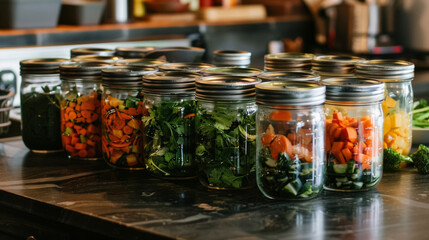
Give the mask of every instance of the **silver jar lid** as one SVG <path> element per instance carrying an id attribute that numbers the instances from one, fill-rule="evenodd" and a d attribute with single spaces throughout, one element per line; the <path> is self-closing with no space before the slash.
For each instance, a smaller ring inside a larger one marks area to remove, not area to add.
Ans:
<path id="1" fill-rule="evenodd" d="M 176 71 L 183 72 L 198 73 L 202 73 L 204 69 L 212 68 L 215 66 L 210 64 L 204 63 L 165 63 L 165 64 L 158 66 L 159 70 L 165 72 L 171 72 Z"/>
<path id="2" fill-rule="evenodd" d="M 182 72 L 161 72 L 156 74 L 146 75 L 143 78 L 143 92 L 150 94 L 167 94 L 171 95 L 184 94 L 195 94 L 195 81 L 201 77 L 201 75 L 196 73 Z"/>
<path id="3" fill-rule="evenodd" d="M 314 58 L 314 54 L 302 53 L 278 53 L 274 54 L 266 54 L 264 57 L 264 71 L 283 71 L 304 70 L 310 70 L 311 68 L 312 59 Z"/>
<path id="4" fill-rule="evenodd" d="M 87 79 L 101 79 L 101 75 L 103 67 L 104 68 L 110 67 L 113 66 L 107 63 L 99 62 L 67 62 L 60 65 L 60 77 L 63 79 L 76 79 L 74 80 L 82 79 L 80 80 Z"/>
<path id="5" fill-rule="evenodd" d="M 143 58 L 143 56 L 147 53 L 156 49 L 155 47 L 147 46 L 139 46 L 135 47 L 119 47 L 115 49 L 115 55 L 118 56 L 125 58 Z"/>
<path id="6" fill-rule="evenodd" d="M 64 63 L 68 61 L 68 59 L 58 58 L 38 58 L 36 59 L 29 59 L 20 61 L 20 70 L 21 74 L 55 74 L 59 73 L 60 65 L 60 64 Z"/>
<path id="7" fill-rule="evenodd" d="M 320 77 L 317 73 L 301 71 L 294 71 L 290 72 L 265 72 L 257 76 L 263 81 L 261 82 L 274 81 L 320 81 Z"/>
<path id="8" fill-rule="evenodd" d="M 313 59 L 312 64 L 312 70 L 316 72 L 326 73 L 343 74 L 352 74 L 355 70 L 355 64 L 359 61 L 365 60 L 363 58 L 352 56 L 329 55 L 322 56 L 318 56 Z"/>
<path id="9" fill-rule="evenodd" d="M 118 56 L 109 56 L 91 55 L 80 55 L 71 59 L 72 61 L 77 62 L 101 62 L 110 63 L 114 63 L 123 58 Z"/>
<path id="10" fill-rule="evenodd" d="M 263 73 L 263 71 L 259 69 L 255 68 L 248 68 L 228 67 L 216 67 L 212 68 L 204 69 L 203 74 L 208 76 L 211 75 L 223 75 L 234 76 L 251 77 L 255 77 L 262 73 Z"/>
<path id="11" fill-rule="evenodd" d="M 292 81 L 288 82 L 284 81 L 274 81 L 270 82 L 266 82 L 256 85 L 256 103 L 264 105 L 277 105 L 300 106 L 322 105 L 325 101 L 325 86 L 319 82 L 311 81 Z"/>
<path id="12" fill-rule="evenodd" d="M 330 78 L 322 80 L 322 82 L 326 87 L 326 101 L 352 102 L 367 103 L 372 102 L 376 102 L 383 101 L 385 97 L 385 86 L 383 82 L 377 80 L 371 79 L 365 79 L 354 77 L 348 78 Z"/>
<path id="13" fill-rule="evenodd" d="M 157 69 L 152 67 L 145 67 L 123 66 L 113 66 L 111 67 L 102 69 L 102 84 L 107 86 L 108 85 L 116 85 L 114 86 L 121 85 L 137 85 L 142 86 L 142 77 L 145 75 L 153 74 L 157 72 Z"/>
<path id="14" fill-rule="evenodd" d="M 196 98 L 203 100 L 250 100 L 254 99 L 255 95 L 255 85 L 262 81 L 254 77 L 227 76 L 208 76 L 198 79 L 196 82 Z"/>
<path id="15" fill-rule="evenodd" d="M 115 65 L 122 66 L 122 65 L 140 67 L 157 67 L 168 62 L 164 61 L 166 60 L 156 59 L 141 58 L 137 58 L 135 59 L 122 59 L 115 62 Z"/>
<path id="16" fill-rule="evenodd" d="M 251 52 L 246 51 L 234 50 L 217 50 L 213 52 L 213 64 L 217 66 L 233 66 L 246 67 L 250 65 L 251 61 Z"/>
<path id="17" fill-rule="evenodd" d="M 101 48 L 73 48 L 75 49 L 71 49 L 71 58 L 81 55 L 91 55 L 108 56 L 112 56 L 116 53 L 115 52 L 113 49 Z"/>
<path id="18" fill-rule="evenodd" d="M 360 77 L 367 78 L 374 78 L 380 80 L 399 80 L 397 81 L 404 80 L 412 80 L 414 77 L 414 69 L 415 67 L 413 63 L 406 61 L 402 60 L 380 59 L 374 60 L 366 60 L 356 63 L 356 75 Z"/>

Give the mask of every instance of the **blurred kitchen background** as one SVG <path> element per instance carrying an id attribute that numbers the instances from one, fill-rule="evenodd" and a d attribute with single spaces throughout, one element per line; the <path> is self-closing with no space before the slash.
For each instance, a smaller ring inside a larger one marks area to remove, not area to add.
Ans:
<path id="1" fill-rule="evenodd" d="M 24 59 L 54 57 L 70 58 L 70 49 L 78 47 L 97 47 L 108 48 L 144 46 L 163 47 L 200 47 L 206 49 L 203 60 L 210 63 L 213 61 L 213 51 L 220 49 L 248 51 L 252 53 L 251 67 L 263 68 L 264 55 L 268 53 L 287 52 L 306 52 L 318 54 L 338 54 L 353 55 L 369 58 L 390 58 L 410 60 L 416 64 L 416 75 L 413 85 L 416 98 L 429 98 L 429 28 L 424 25 L 429 23 L 429 1 L 425 0 L 36 0 L 0 0 L 0 87 L 18 91 L 20 83 L 19 68 L 19 61 Z M 15 95 L 14 106 L 19 107 L 19 94 Z"/>

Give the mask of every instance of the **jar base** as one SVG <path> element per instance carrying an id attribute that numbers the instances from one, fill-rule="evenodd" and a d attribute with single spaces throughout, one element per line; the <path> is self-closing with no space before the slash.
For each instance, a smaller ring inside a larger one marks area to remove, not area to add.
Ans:
<path id="1" fill-rule="evenodd" d="M 90 161 L 96 161 L 103 160 L 103 158 L 101 157 L 85 158 L 81 158 L 75 157 L 68 155 L 68 158 L 71 159 L 75 160 Z"/>
<path id="2" fill-rule="evenodd" d="M 51 150 L 36 150 L 32 149 L 31 151 L 34 153 L 40 154 L 44 154 L 57 153 L 65 151 L 63 149 Z"/>
<path id="3" fill-rule="evenodd" d="M 375 188 L 375 186 L 369 188 L 361 189 L 338 189 L 332 188 L 325 186 L 323 186 L 323 189 L 328 191 L 337 192 L 344 192 L 348 193 L 357 192 L 365 192 Z"/>

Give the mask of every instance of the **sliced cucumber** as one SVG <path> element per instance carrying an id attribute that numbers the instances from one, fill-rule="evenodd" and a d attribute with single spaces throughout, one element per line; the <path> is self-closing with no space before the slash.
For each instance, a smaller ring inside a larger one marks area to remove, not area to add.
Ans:
<path id="1" fill-rule="evenodd" d="M 297 196 L 299 192 L 303 185 L 299 178 L 295 180 L 286 185 L 283 189 L 287 192 L 295 196 Z"/>
<path id="2" fill-rule="evenodd" d="M 352 174 L 354 172 L 355 168 L 355 162 L 354 160 L 350 160 L 347 164 L 347 167 L 346 172 L 350 174 Z"/>
<path id="3" fill-rule="evenodd" d="M 334 164 L 333 167 L 334 172 L 338 174 L 345 174 L 348 166 L 347 164 Z"/>

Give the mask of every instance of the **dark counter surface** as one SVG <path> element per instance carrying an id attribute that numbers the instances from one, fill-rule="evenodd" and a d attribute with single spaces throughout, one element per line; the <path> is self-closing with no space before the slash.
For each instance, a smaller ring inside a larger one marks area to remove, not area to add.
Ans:
<path id="1" fill-rule="evenodd" d="M 265 199 L 256 188 L 242 191 L 208 191 L 195 180 L 185 181 L 165 181 L 149 177 L 142 172 L 111 169 L 106 166 L 103 161 L 80 161 L 67 159 L 62 153 L 49 155 L 39 155 L 29 152 L 20 140 L 0 144 L 0 237 L 2 231 L 12 235 L 13 223 L 5 224 L 4 209 L 17 212 L 14 216 L 25 213 L 22 218 L 38 219 L 34 224 L 46 221 L 55 228 L 57 224 L 71 232 L 71 237 L 57 235 L 57 239 L 71 239 L 80 231 L 85 233 L 89 239 L 107 239 L 111 238 L 132 239 L 162 239 L 166 238 L 255 240 L 262 239 L 423 239 L 429 236 L 427 221 L 429 217 L 429 176 L 419 175 L 415 170 L 406 169 L 398 173 L 386 173 L 377 188 L 368 192 L 352 193 L 343 193 L 323 192 L 319 198 L 302 202 L 281 202 Z M 23 229 L 28 225 L 21 224 L 18 229 Z M 32 235 L 43 234 L 39 232 Z"/>

